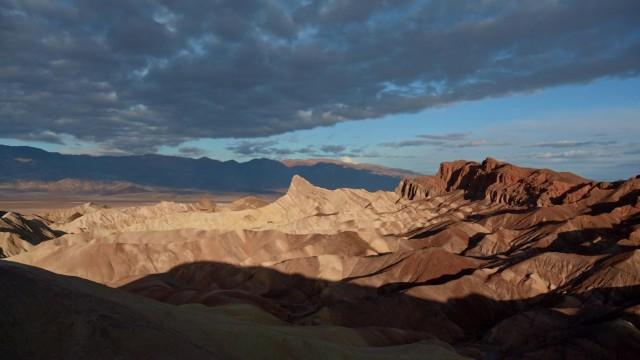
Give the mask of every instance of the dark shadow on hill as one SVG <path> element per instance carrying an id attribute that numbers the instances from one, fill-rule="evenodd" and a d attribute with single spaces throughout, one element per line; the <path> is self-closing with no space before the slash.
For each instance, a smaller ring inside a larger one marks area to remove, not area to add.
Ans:
<path id="1" fill-rule="evenodd" d="M 640 188 L 629 192 L 621 197 L 616 201 L 600 203 L 595 204 L 591 206 L 591 210 L 588 215 L 597 215 L 605 213 L 611 213 L 614 209 L 630 205 L 634 205 L 639 202 L 640 194 Z"/>
<path id="2" fill-rule="evenodd" d="M 233 303 L 246 303 L 254 305 L 292 324 L 303 325 L 332 324 L 361 329 L 387 329 L 389 334 L 395 334 L 395 343 L 412 342 L 434 336 L 455 346 L 461 353 L 475 357 L 520 358 L 527 354 L 534 356 L 577 354 L 584 356 L 601 354 L 603 358 L 640 356 L 640 334 L 635 327 L 640 327 L 640 285 L 620 288 L 602 288 L 582 293 L 564 293 L 557 291 L 524 300 L 497 300 L 475 294 L 442 302 L 418 298 L 407 294 L 405 290 L 419 286 L 443 285 L 473 274 L 474 268 L 417 283 L 391 283 L 376 287 L 363 286 L 349 281 L 332 281 L 308 278 L 298 274 L 286 274 L 270 268 L 258 267 L 241 267 L 217 262 L 196 262 L 177 266 L 166 273 L 154 274 L 132 282 L 121 288 L 127 291 L 174 305 L 196 303 L 211 306 Z"/>
<path id="3" fill-rule="evenodd" d="M 496 216 L 503 215 L 517 215 L 530 213 L 537 208 L 533 207 L 524 207 L 522 208 L 510 208 L 502 209 L 487 213 L 481 214 L 471 214 L 466 217 L 466 220 L 473 222 L 479 222 L 486 219 Z"/>
<path id="4" fill-rule="evenodd" d="M 64 235 L 65 232 L 49 228 L 48 224 L 41 219 L 32 217 L 26 217 L 14 212 L 10 212 L 0 211 L 0 234 L 5 234 L 14 235 L 22 241 L 25 241 L 31 245 L 36 245 L 44 241 L 49 240 Z M 8 254 L 0 246 L 0 259 L 12 254 Z"/>

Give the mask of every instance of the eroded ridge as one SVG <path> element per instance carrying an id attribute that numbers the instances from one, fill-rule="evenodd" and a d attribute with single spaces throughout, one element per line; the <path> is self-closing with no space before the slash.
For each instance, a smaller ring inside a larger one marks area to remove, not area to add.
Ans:
<path id="1" fill-rule="evenodd" d="M 640 352 L 640 201 L 640 177 L 614 183 L 594 182 L 571 174 L 523 168 L 489 159 L 479 163 L 461 161 L 442 164 L 437 175 L 403 180 L 395 192 L 370 192 L 352 189 L 327 190 L 315 186 L 300 177 L 293 177 L 287 194 L 269 204 L 248 198 L 229 205 L 163 203 L 153 206 L 112 209 L 88 205 L 61 213 L 49 213 L 41 218 L 51 230 L 67 233 L 8 258 L 13 261 L 50 270 L 57 274 L 72 275 L 172 305 L 195 304 L 238 321 L 251 328 L 268 317 L 271 325 L 330 343 L 350 355 L 369 354 L 369 346 L 409 358 L 429 350 L 442 356 L 537 358 L 570 356 L 631 357 Z M 342 326 L 356 341 L 347 345 L 325 334 L 326 326 Z M 282 351 L 300 351 L 286 335 L 279 343 Z M 188 308 L 167 307 L 177 317 Z M 228 313 L 230 306 L 242 306 L 244 310 Z M 27 268 L 15 267 L 12 271 L 20 272 Z M 127 305 L 137 297 L 126 297 Z"/>

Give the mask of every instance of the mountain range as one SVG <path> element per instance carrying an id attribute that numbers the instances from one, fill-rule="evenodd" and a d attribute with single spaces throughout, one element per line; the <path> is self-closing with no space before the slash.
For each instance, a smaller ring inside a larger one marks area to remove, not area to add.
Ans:
<path id="1" fill-rule="evenodd" d="M 160 187 L 174 189 L 189 189 L 219 192 L 244 192 L 263 193 L 285 189 L 293 175 L 299 175 L 323 187 L 333 189 L 342 187 L 361 188 L 371 191 L 393 189 L 401 176 L 413 173 L 400 171 L 395 169 L 386 171 L 384 167 L 359 165 L 342 162 L 320 161 L 301 163 L 283 162 L 267 159 L 256 159 L 245 162 L 229 161 L 219 161 L 204 157 L 197 159 L 163 155 L 109 156 L 69 155 L 46 151 L 32 147 L 0 145 L 0 182 L 9 183 L 22 182 L 16 188 L 28 188 L 24 181 L 39 182 L 57 182 L 63 180 L 83 180 L 85 184 L 76 184 L 78 189 L 89 188 L 105 189 L 105 183 L 115 182 L 114 189 L 128 188 L 128 191 L 146 186 Z M 70 182 L 66 182 L 52 186 L 57 189 L 64 188 L 69 189 Z M 41 184 L 32 183 L 32 188 L 47 188 Z M 98 181 L 99 185 L 87 185 L 86 181 Z"/>

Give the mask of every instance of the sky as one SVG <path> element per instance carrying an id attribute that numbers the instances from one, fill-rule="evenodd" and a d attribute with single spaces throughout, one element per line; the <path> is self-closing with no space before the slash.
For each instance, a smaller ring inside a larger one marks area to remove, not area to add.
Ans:
<path id="1" fill-rule="evenodd" d="M 481 160 L 488 156 L 520 165 L 569 171 L 597 180 L 614 180 L 640 174 L 640 2 L 633 0 L 525 0 L 521 1 L 367 0 L 171 1 L 167 0 L 115 1 L 90 1 L 0 0 L 0 144 L 27 145 L 64 153 L 127 155 L 152 153 L 242 161 L 262 157 L 277 159 L 329 158 L 409 169 L 427 174 L 436 172 L 440 162 L 458 159 Z"/>

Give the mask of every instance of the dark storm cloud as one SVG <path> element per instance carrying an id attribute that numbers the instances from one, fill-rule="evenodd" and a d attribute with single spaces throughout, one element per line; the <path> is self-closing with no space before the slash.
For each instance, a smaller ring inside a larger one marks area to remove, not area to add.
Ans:
<path id="1" fill-rule="evenodd" d="M 635 76 L 640 69 L 640 2 L 635 0 L 513 1 L 502 0 L 484 1 L 292 1 L 172 1 L 166 0 L 60 1 L 56 2 L 0 0 L 0 124 L 3 137 L 26 139 L 48 133 L 50 141 L 58 141 L 60 133 L 130 152 L 154 151 L 159 145 L 175 146 L 195 138 L 259 137 L 346 121 L 410 112 L 463 100 L 473 100 L 612 76 Z"/>

